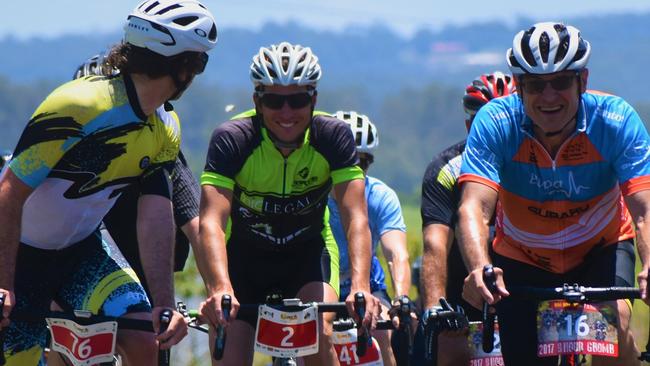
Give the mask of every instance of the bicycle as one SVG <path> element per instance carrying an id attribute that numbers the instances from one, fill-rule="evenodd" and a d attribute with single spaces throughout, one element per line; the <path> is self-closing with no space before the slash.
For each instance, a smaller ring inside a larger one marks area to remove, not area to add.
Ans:
<path id="1" fill-rule="evenodd" d="M 585 355 L 593 355 L 614 357 L 618 356 L 618 349 L 612 345 L 617 336 L 616 329 L 608 319 L 608 315 L 590 305 L 592 302 L 640 298 L 640 289 L 632 287 L 587 287 L 576 284 L 565 284 L 559 287 L 546 288 L 527 286 L 508 286 L 510 297 L 540 302 L 538 313 L 538 356 L 560 356 L 560 366 L 578 365 L 586 363 Z M 495 316 L 489 305 L 484 303 L 483 316 L 483 349 L 488 353 L 494 341 L 493 337 Z M 483 270 L 483 279 L 491 292 L 496 292 L 496 278 L 492 265 L 486 265 Z M 639 356 L 640 360 L 650 362 L 650 340 L 645 351 Z M 555 336 L 551 337 L 551 332 L 544 329 L 553 329 Z"/>
<path id="2" fill-rule="evenodd" d="M 125 329 L 154 332 L 152 321 L 136 319 L 95 315 L 88 311 L 82 310 L 76 310 L 72 312 L 48 311 L 41 313 L 23 312 L 14 310 L 10 314 L 10 320 L 32 323 L 40 323 L 47 326 L 50 331 L 50 349 L 64 355 L 74 366 L 97 365 L 107 366 L 112 365 L 119 366 L 121 362 L 115 350 L 118 329 Z M 172 318 L 172 310 L 165 310 L 160 315 L 161 333 L 165 332 Z M 158 359 L 158 366 L 170 366 L 170 350 L 159 350 Z M 0 350 L 4 349 L 5 328 L 0 333 Z M 0 310 L 5 305 L 5 294 L 0 294 Z M 4 353 L 0 351 L 0 366 L 6 363 Z M 0 312 L 0 320 L 4 319 Z"/>
<path id="3" fill-rule="evenodd" d="M 291 338 L 302 333 L 288 324 L 282 324 L 283 337 L 279 343 L 272 336 L 262 335 L 260 340 L 259 320 L 256 335 L 256 351 L 273 356 L 273 366 L 290 366 L 296 364 L 296 358 L 314 353 L 301 346 L 298 350 L 288 345 L 297 340 Z M 316 309 L 315 313 L 330 312 L 347 312 L 347 308 L 344 302 L 312 302 L 304 303 L 299 299 L 286 299 L 270 296 L 266 304 L 241 304 L 238 312 L 243 313 L 254 311 L 261 315 L 267 311 L 276 311 L 282 314 L 296 314 L 306 311 L 312 311 L 310 318 L 316 321 L 313 310 L 308 309 Z M 341 361 L 350 366 L 365 361 L 364 356 L 381 357 L 378 349 L 371 336 L 370 330 L 365 327 L 358 338 L 355 333 L 356 342 L 352 344 L 341 344 L 335 347 Z M 185 316 L 190 327 L 205 333 L 209 333 L 207 329 L 200 324 L 198 311 L 194 310 L 188 311 L 183 303 L 179 303 L 177 307 L 178 311 Z M 395 328 L 392 322 L 387 320 L 379 320 L 376 329 L 382 330 L 391 329 L 396 331 L 398 342 L 407 344 L 410 348 L 411 334 L 403 334 L 409 327 L 401 327 Z M 212 356 L 216 361 L 222 358 L 226 343 L 227 335 L 224 327 L 219 326 L 216 331 Z M 335 320 L 333 327 L 335 331 L 342 332 L 354 329 L 358 330 L 364 328 L 352 318 Z M 355 296 L 355 307 L 358 316 L 362 319 L 365 314 L 365 299 L 361 293 Z M 396 354 L 397 364 L 401 366 L 409 366 L 409 347 L 405 353 Z M 231 307 L 231 297 L 225 294 L 220 301 L 224 314 L 229 314 Z M 271 326 L 267 323 L 264 327 L 270 334 L 276 334 L 277 325 Z M 400 320 L 405 319 L 404 315 L 399 313 Z M 317 338 L 313 338 L 313 343 L 317 343 Z M 372 350 L 373 354 L 367 354 L 368 350 Z M 294 315 L 284 315 L 289 318 Z M 312 330 L 317 331 L 317 325 Z M 282 318 L 276 315 L 275 319 Z"/>

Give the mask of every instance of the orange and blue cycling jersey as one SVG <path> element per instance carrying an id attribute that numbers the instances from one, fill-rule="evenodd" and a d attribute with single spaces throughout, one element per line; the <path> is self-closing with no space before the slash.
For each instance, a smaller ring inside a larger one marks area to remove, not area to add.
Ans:
<path id="1" fill-rule="evenodd" d="M 650 188 L 650 139 L 642 121 L 632 107 L 619 97 L 588 92 L 582 95 L 577 115 L 576 131 L 560 146 L 555 158 L 534 138 L 531 119 L 525 115 L 521 99 L 517 95 L 495 99 L 481 109 L 474 120 L 463 157 L 460 182 L 475 182 L 484 184 L 498 191 L 496 234 L 493 244 L 494 250 L 501 255 L 557 273 L 564 273 L 580 264 L 590 250 L 635 237 L 633 222 L 622 197 Z"/>

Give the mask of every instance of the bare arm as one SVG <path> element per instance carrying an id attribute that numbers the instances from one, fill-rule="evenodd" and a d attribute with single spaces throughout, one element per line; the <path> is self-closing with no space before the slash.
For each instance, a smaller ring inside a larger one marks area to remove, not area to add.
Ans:
<path id="1" fill-rule="evenodd" d="M 209 320 L 212 325 L 226 324 L 221 312 L 221 297 L 225 294 L 232 296 L 232 308 L 231 317 L 234 317 L 238 308 L 238 303 L 235 297 L 229 276 L 225 234 L 231 210 L 232 193 L 229 189 L 203 184 L 202 189 L 200 209 L 200 238 L 198 242 L 192 244 L 198 268 L 206 287 L 208 298 L 202 308 L 202 312 Z"/>
<path id="2" fill-rule="evenodd" d="M 381 235 L 382 251 L 387 260 L 391 274 L 392 281 L 395 292 L 395 296 L 408 295 L 411 283 L 411 277 L 409 261 L 409 254 L 407 248 L 406 237 L 406 233 L 400 230 L 390 230 Z"/>
<path id="3" fill-rule="evenodd" d="M 137 229 L 140 257 L 147 281 L 150 287 L 154 306 L 174 308 L 173 267 L 174 250 L 173 245 L 175 238 L 174 234 L 175 230 L 172 211 L 172 203 L 168 198 L 153 194 L 145 194 L 140 197 L 138 201 Z"/>
<path id="4" fill-rule="evenodd" d="M 646 303 L 650 304 L 650 300 L 647 295 L 647 289 L 648 271 L 650 267 L 650 190 L 644 190 L 625 197 L 625 201 L 634 221 L 636 229 L 636 241 L 637 249 L 642 266 L 641 272 L 638 275 L 639 288 L 641 289 L 642 298 Z"/>
<path id="5" fill-rule="evenodd" d="M 33 191 L 31 187 L 22 182 L 10 169 L 6 169 L 0 178 L 0 264 L 1 268 L 0 273 L 0 292 L 4 293 L 7 297 L 3 311 L 3 317 L 8 317 L 9 313 L 15 302 L 13 293 L 16 259 L 20 239 L 22 212 L 24 203 Z M 4 320 L 2 326 L 8 325 L 8 320 Z"/>
<path id="6" fill-rule="evenodd" d="M 367 214 L 367 206 L 364 194 L 364 181 L 358 179 L 345 182 L 335 185 L 333 190 L 336 202 L 338 203 L 341 217 L 341 222 L 345 231 L 348 243 L 351 273 L 351 288 L 369 291 L 369 271 L 372 249 Z"/>
<path id="7" fill-rule="evenodd" d="M 448 256 L 454 237 L 453 229 L 446 225 L 434 223 L 424 227 L 423 232 L 423 252 L 420 281 L 421 283 L 421 296 L 424 309 L 428 309 L 438 304 L 440 298 L 446 296 L 446 290 L 448 274 L 447 261 Z"/>
<path id="8" fill-rule="evenodd" d="M 364 180 L 357 179 L 336 184 L 333 190 L 335 199 L 338 205 L 341 217 L 341 221 L 348 240 L 348 248 L 351 278 L 351 289 L 350 294 L 346 300 L 350 313 L 354 314 L 353 309 L 354 295 L 358 292 L 362 292 L 366 299 L 366 315 L 362 321 L 364 325 L 369 326 L 379 315 L 380 311 L 379 302 L 370 294 L 369 277 L 372 249 L 367 214 L 367 206 L 365 198 L 365 185 Z"/>
<path id="9" fill-rule="evenodd" d="M 464 283 L 463 298 L 478 309 L 484 300 L 493 305 L 504 296 L 508 296 L 500 269 L 495 268 L 495 273 L 497 277 L 498 293 L 492 294 L 487 288 L 482 279 L 483 265 L 491 263 L 488 252 L 489 228 L 489 222 L 495 208 L 498 196 L 496 191 L 489 187 L 479 183 L 471 182 L 466 182 L 463 186 L 458 214 L 459 218 L 458 222 L 457 233 L 459 247 L 469 274 Z"/>
<path id="10" fill-rule="evenodd" d="M 199 216 L 196 216 L 181 226 L 181 230 L 190 242 L 193 248 L 198 244 L 200 239 L 199 236 Z"/>
<path id="11" fill-rule="evenodd" d="M 497 198 L 497 192 L 485 185 L 473 182 L 466 182 L 463 186 L 460 204 L 458 214 L 459 218 L 458 225 L 458 242 L 465 263 L 467 268 L 470 272 L 478 268 L 482 269 L 484 265 L 490 263 L 487 245 L 489 238 L 489 222 L 496 206 Z"/>

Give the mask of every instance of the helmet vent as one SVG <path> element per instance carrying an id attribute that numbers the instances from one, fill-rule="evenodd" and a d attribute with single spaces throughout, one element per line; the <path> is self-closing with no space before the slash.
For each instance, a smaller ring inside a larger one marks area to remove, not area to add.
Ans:
<path id="1" fill-rule="evenodd" d="M 181 7 L 181 5 L 177 4 L 173 4 L 163 9 L 156 13 L 156 15 L 162 15 L 166 13 L 171 10 L 176 9 Z M 183 25 L 185 25 L 184 23 Z"/>
<path id="2" fill-rule="evenodd" d="M 209 33 L 208 39 L 211 41 L 216 41 L 217 37 L 217 29 L 215 24 L 213 22 L 211 29 Z"/>
<path id="3" fill-rule="evenodd" d="M 550 40 L 548 34 L 545 32 L 541 34 L 539 44 L 539 48 L 542 59 L 544 63 L 547 63 L 550 49 Z"/>
<path id="4" fill-rule="evenodd" d="M 197 20 L 199 18 L 196 16 L 185 16 L 187 17 L 182 17 L 174 20 L 173 22 L 180 25 L 185 26 L 186 26 Z"/>
<path id="5" fill-rule="evenodd" d="M 356 132 L 355 135 L 355 142 L 356 146 L 357 146 L 361 145 L 362 141 L 362 133 L 360 132 Z"/>
<path id="6" fill-rule="evenodd" d="M 148 7 L 144 10 L 144 13 L 147 13 L 160 4 L 158 3 L 160 2 L 156 1 L 153 3 Z"/>
<path id="7" fill-rule="evenodd" d="M 520 47 L 525 60 L 528 64 L 535 66 L 537 63 L 533 54 L 532 53 L 531 47 L 529 45 L 531 38 L 532 31 L 530 31 L 524 35 L 521 40 L 521 45 Z"/>
<path id="8" fill-rule="evenodd" d="M 361 128 L 363 125 L 363 120 L 362 118 L 358 116 L 357 119 L 357 128 Z M 351 118 L 349 116 L 349 114 L 347 118 Z"/>
<path id="9" fill-rule="evenodd" d="M 367 127 L 367 145 L 372 145 L 372 144 L 374 141 L 374 135 L 372 132 L 371 126 L 369 124 Z"/>

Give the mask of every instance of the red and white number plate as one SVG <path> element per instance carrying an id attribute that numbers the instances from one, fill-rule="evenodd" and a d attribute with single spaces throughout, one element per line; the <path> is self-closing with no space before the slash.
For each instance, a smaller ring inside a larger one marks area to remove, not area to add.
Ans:
<path id="1" fill-rule="evenodd" d="M 617 319 L 612 309 L 608 307 L 598 309 L 592 305 L 586 304 L 570 304 L 562 300 L 542 302 L 539 307 L 537 315 L 538 353 L 539 357 L 578 353 L 614 357 L 618 357 L 618 340 L 616 324 Z"/>
<path id="2" fill-rule="evenodd" d="M 342 366 L 383 366 L 380 350 L 376 339 L 372 337 L 372 346 L 367 348 L 365 355 L 361 357 L 358 356 L 356 352 L 357 346 L 357 329 L 350 329 L 350 330 L 339 332 L 333 332 L 333 341 L 339 361 Z"/>
<path id="3" fill-rule="evenodd" d="M 255 351 L 276 357 L 299 357 L 318 353 L 318 313 L 315 305 L 299 312 L 283 312 L 264 305 L 259 306 L 259 313 L 256 330 L 255 343 Z"/>
<path id="4" fill-rule="evenodd" d="M 80 325 L 71 320 L 54 318 L 47 318 L 52 340 L 51 345 L 51 349 L 66 355 L 71 362 L 76 366 L 84 366 L 93 365 L 104 362 L 112 362 L 115 350 L 117 326 L 117 322 L 111 321 L 85 326 Z"/>

